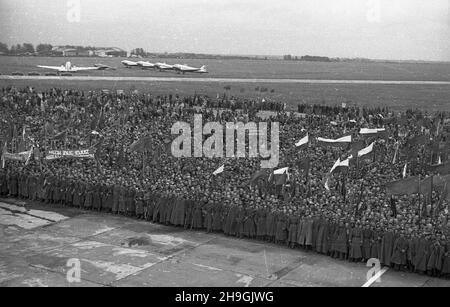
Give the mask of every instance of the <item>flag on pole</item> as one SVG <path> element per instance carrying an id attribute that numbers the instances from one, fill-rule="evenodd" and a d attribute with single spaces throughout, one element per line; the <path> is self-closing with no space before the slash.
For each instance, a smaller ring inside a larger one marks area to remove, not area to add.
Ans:
<path id="1" fill-rule="evenodd" d="M 406 178 L 407 172 L 407 161 L 404 166 L 402 174 L 403 178 Z"/>
<path id="2" fill-rule="evenodd" d="M 34 149 L 34 147 L 32 147 L 29 151 L 27 155 L 26 162 L 25 160 L 25 165 L 28 165 L 31 159 Z"/>
<path id="3" fill-rule="evenodd" d="M 22 132 L 22 138 L 25 143 L 26 140 L 26 129 L 24 124 Z"/>
<path id="4" fill-rule="evenodd" d="M 299 147 L 309 143 L 309 136 L 308 134 L 298 142 L 294 145 L 297 147 Z"/>
<path id="5" fill-rule="evenodd" d="M 220 166 L 219 168 L 213 172 L 213 175 L 217 175 L 223 172 L 224 170 L 224 165 Z"/>
<path id="6" fill-rule="evenodd" d="M 330 139 L 318 137 L 317 139 L 319 142 L 330 143 L 351 143 L 352 141 L 352 136 L 350 135 L 348 136 L 343 137 L 336 139 Z"/>
<path id="7" fill-rule="evenodd" d="M 369 146 L 359 151 L 358 152 L 358 157 L 361 157 L 368 154 L 372 152 L 373 150 L 374 143 L 371 143 Z"/>
<path id="8" fill-rule="evenodd" d="M 328 174 L 326 174 L 326 176 L 324 186 L 327 191 L 330 191 L 329 184 L 329 180 L 330 178 Z"/>
<path id="9" fill-rule="evenodd" d="M 5 168 L 6 158 L 5 160 L 5 155 L 7 152 L 7 142 L 5 141 L 2 152 L 2 158 L 1 156 L 2 164 L 2 168 Z"/>
<path id="10" fill-rule="evenodd" d="M 393 159 L 392 164 L 395 164 L 396 163 L 399 147 L 399 143 L 397 140 L 396 145 L 397 145 L 396 148 Z"/>
<path id="11" fill-rule="evenodd" d="M 333 172 L 340 164 L 341 162 L 339 157 L 338 159 L 335 163 L 331 169 L 329 173 L 333 173 Z"/>
<path id="12" fill-rule="evenodd" d="M 277 186 L 284 185 L 289 178 L 288 167 L 283 167 L 285 168 L 278 169 L 274 171 L 273 170 L 272 182 Z"/>
<path id="13" fill-rule="evenodd" d="M 370 134 L 377 134 L 381 132 L 383 132 L 387 129 L 383 128 L 376 128 L 372 129 L 368 128 L 361 128 L 359 133 L 363 135 Z"/>
<path id="14" fill-rule="evenodd" d="M 335 163 L 331 169 L 329 173 L 331 174 L 332 173 L 337 170 L 341 168 L 347 167 L 348 169 L 349 165 L 349 161 L 354 157 L 352 156 L 351 156 L 346 159 L 347 160 L 341 161 L 339 157 L 338 159 Z"/>
<path id="15" fill-rule="evenodd" d="M 407 195 L 414 194 L 418 193 L 420 188 L 418 187 L 420 186 L 419 179 L 418 177 L 411 177 L 404 179 L 387 183 L 385 184 L 386 190 L 387 195 Z"/>

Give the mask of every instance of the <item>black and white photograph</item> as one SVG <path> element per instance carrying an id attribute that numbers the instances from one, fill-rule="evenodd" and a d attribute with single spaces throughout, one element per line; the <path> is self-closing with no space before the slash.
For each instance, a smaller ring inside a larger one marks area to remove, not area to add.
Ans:
<path id="1" fill-rule="evenodd" d="M 450 287 L 450 0 L 0 0 L 0 287 L 144 287 L 168 303 L 211 305 L 217 303 L 274 304 L 298 295 L 293 288 L 335 288 Z"/>

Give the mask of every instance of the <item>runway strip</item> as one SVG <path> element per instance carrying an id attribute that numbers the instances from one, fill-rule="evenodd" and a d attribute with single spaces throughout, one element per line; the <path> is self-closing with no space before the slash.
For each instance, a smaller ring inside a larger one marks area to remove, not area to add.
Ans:
<path id="1" fill-rule="evenodd" d="M 18 76 L 0 75 L 0 80 L 53 80 L 76 81 L 109 81 L 118 82 L 122 81 L 149 82 L 192 82 L 203 83 L 207 82 L 214 83 L 252 83 L 297 84 L 360 84 L 365 85 L 369 84 L 390 85 L 450 85 L 450 81 L 411 81 L 367 80 L 331 80 L 309 79 L 256 79 L 234 78 L 203 78 L 181 77 L 126 77 L 104 76 Z"/>

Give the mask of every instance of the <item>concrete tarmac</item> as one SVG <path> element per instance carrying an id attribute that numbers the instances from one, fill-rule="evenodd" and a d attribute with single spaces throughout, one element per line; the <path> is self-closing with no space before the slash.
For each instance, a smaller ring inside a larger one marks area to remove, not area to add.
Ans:
<path id="1" fill-rule="evenodd" d="M 30 203 L 9 199 L 0 199 L 0 287 L 17 286 L 45 287 L 50 286 L 71 287 L 96 286 L 149 286 L 180 286 L 201 287 L 206 286 L 229 287 L 304 287 L 343 286 L 360 287 L 367 283 L 369 267 L 362 263 L 351 263 L 305 251 L 257 241 L 232 238 L 219 234 L 208 234 L 202 231 L 193 231 L 156 224 L 120 216 L 36 203 Z M 450 281 L 426 276 L 387 270 L 381 277 L 381 281 L 372 281 L 370 287 L 407 286 L 417 287 L 428 286 L 450 287 Z M 80 265 L 80 281 L 74 274 L 75 263 Z"/>

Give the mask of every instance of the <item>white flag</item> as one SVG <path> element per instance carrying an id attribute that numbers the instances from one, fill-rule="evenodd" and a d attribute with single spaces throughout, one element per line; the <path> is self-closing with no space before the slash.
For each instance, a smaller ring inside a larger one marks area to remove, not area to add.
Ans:
<path id="1" fill-rule="evenodd" d="M 373 151 L 373 147 L 374 143 L 371 144 L 367 147 L 359 151 L 358 152 L 358 157 L 360 157 L 368 154 Z"/>
<path id="2" fill-rule="evenodd" d="M 217 169 L 217 170 L 213 172 L 213 175 L 217 175 L 223 172 L 224 170 L 224 165 L 222 165 L 222 166 Z"/>
<path id="3" fill-rule="evenodd" d="M 331 174 L 340 164 L 341 162 L 339 157 L 338 159 L 333 166 L 330 171 Z"/>
<path id="4" fill-rule="evenodd" d="M 321 142 L 332 143 L 351 143 L 352 141 L 352 136 L 350 135 L 348 136 L 342 137 L 338 139 L 329 139 L 318 137 L 317 140 Z"/>
<path id="5" fill-rule="evenodd" d="M 27 156 L 26 163 L 25 161 L 25 165 L 28 165 L 31 159 L 32 154 L 34 149 L 34 147 L 32 147 L 29 152 Z"/>
<path id="6" fill-rule="evenodd" d="M 274 175 L 278 175 L 285 174 L 286 172 L 287 178 L 288 181 L 290 178 L 288 171 L 289 168 L 287 167 L 283 168 L 282 168 L 274 171 L 273 173 Z"/>
<path id="7" fill-rule="evenodd" d="M 405 166 L 404 166 L 402 174 L 403 178 L 406 178 L 407 172 L 407 163 L 405 163 Z"/>
<path id="8" fill-rule="evenodd" d="M 345 160 L 341 162 L 340 162 L 339 166 L 342 167 L 349 167 L 349 162 L 352 157 L 351 155 L 350 157 L 349 157 Z"/>
<path id="9" fill-rule="evenodd" d="M 376 133 L 381 132 L 385 131 L 385 128 L 376 128 L 372 129 L 366 128 L 361 128 L 359 133 L 362 134 L 378 134 Z"/>
<path id="10" fill-rule="evenodd" d="M 442 164 L 441 157 L 442 156 L 439 156 L 438 161 L 438 165 Z"/>
<path id="11" fill-rule="evenodd" d="M 286 168 L 282 168 L 274 171 L 273 173 L 276 174 L 282 174 L 287 173 L 288 169 L 288 167 L 284 167 Z"/>
<path id="12" fill-rule="evenodd" d="M 324 186 L 327 191 L 330 191 L 329 184 L 328 186 L 329 178 L 328 176 L 325 181 L 325 182 Z"/>
<path id="13" fill-rule="evenodd" d="M 392 164 L 395 164 L 396 162 L 398 152 L 399 148 L 399 145 L 398 140 L 396 143 L 397 145 L 394 155 L 393 159 Z"/>
<path id="14" fill-rule="evenodd" d="M 303 145 L 308 143 L 309 142 L 309 138 L 308 134 L 298 142 L 294 145 L 297 147 L 299 147 Z"/>

